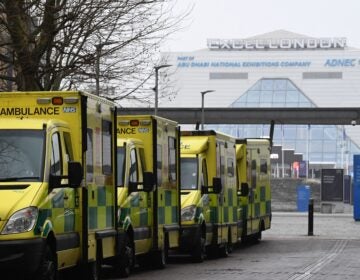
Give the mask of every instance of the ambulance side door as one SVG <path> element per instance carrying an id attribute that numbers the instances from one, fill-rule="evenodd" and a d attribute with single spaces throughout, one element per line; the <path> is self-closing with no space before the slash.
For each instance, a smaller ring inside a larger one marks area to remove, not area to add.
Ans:
<path id="1" fill-rule="evenodd" d="M 62 178 L 59 186 L 55 186 L 51 191 L 51 208 L 53 227 L 56 233 L 58 260 L 60 266 L 64 267 L 73 266 L 78 260 L 78 256 L 73 256 L 73 258 L 69 258 L 65 252 L 75 248 L 79 248 L 79 235 L 75 232 L 76 220 L 76 215 L 79 215 L 79 209 L 76 209 L 77 199 L 77 189 L 67 187 L 68 182 L 66 178 Z M 50 138 L 50 172 L 51 176 L 57 176 L 66 177 L 68 170 L 68 162 L 73 160 L 73 155 L 70 132 L 66 129 L 62 128 L 56 128 L 58 129 L 53 129 Z"/>
<path id="2" fill-rule="evenodd" d="M 137 253 L 146 253 L 149 249 L 146 243 L 143 242 L 151 237 L 151 230 L 150 228 L 151 222 L 149 217 L 150 213 L 151 205 L 149 205 L 149 193 L 142 191 L 143 185 L 142 186 L 144 168 L 143 147 L 133 146 L 130 150 L 130 154 L 129 185 L 130 185 L 135 183 L 138 191 L 132 192 L 130 194 L 130 199 L 131 215 L 134 233 L 135 249 Z"/>

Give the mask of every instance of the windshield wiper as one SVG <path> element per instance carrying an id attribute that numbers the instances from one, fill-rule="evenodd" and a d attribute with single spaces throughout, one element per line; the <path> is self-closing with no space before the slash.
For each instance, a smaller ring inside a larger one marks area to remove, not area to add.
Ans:
<path id="1" fill-rule="evenodd" d="M 19 181 L 31 179 L 34 179 L 39 180 L 40 178 L 41 177 L 33 176 L 27 176 L 25 177 L 12 177 L 4 178 L 0 178 L 0 182 L 4 182 Z"/>

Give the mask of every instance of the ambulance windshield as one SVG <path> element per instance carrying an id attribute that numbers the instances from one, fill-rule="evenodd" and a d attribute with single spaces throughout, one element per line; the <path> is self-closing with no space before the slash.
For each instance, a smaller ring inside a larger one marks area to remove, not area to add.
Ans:
<path id="1" fill-rule="evenodd" d="M 124 147 L 118 147 L 117 150 L 117 187 L 124 186 L 124 179 L 125 161 L 125 151 Z"/>
<path id="2" fill-rule="evenodd" d="M 198 171 L 197 158 L 181 158 L 181 189 L 184 190 L 196 190 L 197 188 L 197 173 Z"/>
<path id="3" fill-rule="evenodd" d="M 1 130 L 0 135 L 0 182 L 21 181 L 40 181 L 42 177 L 44 145 L 44 131 L 40 130 L 17 130 Z"/>

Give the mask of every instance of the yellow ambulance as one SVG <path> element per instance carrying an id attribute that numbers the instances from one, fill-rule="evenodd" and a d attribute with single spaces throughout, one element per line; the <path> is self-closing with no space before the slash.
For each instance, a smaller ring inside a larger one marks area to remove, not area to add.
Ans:
<path id="1" fill-rule="evenodd" d="M 197 131 L 181 131 L 181 138 L 181 238 L 180 249 L 191 254 L 195 262 L 202 262 L 206 254 L 227 256 L 232 244 L 237 242 L 239 213 L 237 203 L 235 138 L 212 130 L 206 131 Z"/>
<path id="2" fill-rule="evenodd" d="M 55 279 L 59 270 L 79 266 L 85 269 L 86 274 L 82 274 L 82 279 L 98 279 L 101 263 L 112 259 L 116 261 L 117 251 L 116 201 L 115 174 L 115 150 L 116 140 L 115 105 L 107 100 L 88 94 L 76 91 L 60 92 L 0 92 L 0 270 L 3 278 L 5 272 L 9 274 L 11 279 L 17 279 L 19 271 L 32 279 Z"/>
<path id="3" fill-rule="evenodd" d="M 180 215 L 179 174 L 179 128 L 176 122 L 156 116 L 144 115 L 119 116 L 117 120 L 117 162 L 118 212 L 119 226 L 124 242 L 122 257 L 121 272 L 123 276 L 128 276 L 135 262 L 135 257 L 147 256 L 154 267 L 164 267 L 169 250 L 179 247 Z"/>
<path id="4" fill-rule="evenodd" d="M 236 151 L 237 171 L 239 198 L 238 202 L 242 215 L 242 228 L 241 237 L 243 241 L 256 240 L 261 239 L 262 231 L 270 228 L 271 224 L 271 193 L 270 184 L 271 168 L 270 163 L 271 141 L 268 139 L 236 139 Z"/>

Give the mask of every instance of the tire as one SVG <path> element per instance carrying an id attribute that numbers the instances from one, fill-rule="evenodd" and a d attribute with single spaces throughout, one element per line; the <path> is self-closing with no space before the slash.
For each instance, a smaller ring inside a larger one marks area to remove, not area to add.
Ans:
<path id="1" fill-rule="evenodd" d="M 58 278 L 57 265 L 57 259 L 56 255 L 51 249 L 48 243 L 45 247 L 44 251 L 38 270 L 35 275 L 33 279 L 40 280 L 55 280 Z"/>
<path id="2" fill-rule="evenodd" d="M 206 252 L 205 239 L 202 234 L 203 233 L 199 233 L 196 238 L 194 248 L 191 255 L 192 255 L 192 258 L 193 262 L 199 263 L 203 262 L 206 256 Z"/>
<path id="3" fill-rule="evenodd" d="M 155 252 L 154 263 L 154 267 L 158 269 L 162 269 L 165 268 L 167 262 L 166 257 L 166 255 L 163 249 L 158 250 L 160 251 Z"/>
<path id="4" fill-rule="evenodd" d="M 219 256 L 220 257 L 228 257 L 229 254 L 229 250 L 228 243 L 224 243 L 223 245 L 218 248 Z"/>
<path id="5" fill-rule="evenodd" d="M 126 234 L 123 248 L 121 250 L 121 254 L 119 257 L 119 265 L 118 270 L 117 268 L 119 274 L 122 278 L 126 278 L 130 276 L 132 270 L 133 270 L 135 263 L 135 252 L 133 243 L 128 235 L 127 236 Z"/>
<path id="6" fill-rule="evenodd" d="M 252 235 L 253 242 L 256 243 L 260 242 L 260 241 L 262 238 L 263 222 L 260 222 L 259 227 L 259 228 L 258 232 Z"/>
<path id="7" fill-rule="evenodd" d="M 168 237 L 166 234 L 164 240 L 163 248 L 158 250 L 159 251 L 155 251 L 153 257 L 153 266 L 158 269 L 162 269 L 166 267 L 168 256 Z"/>
<path id="8" fill-rule="evenodd" d="M 259 229 L 259 232 L 254 235 L 255 240 L 258 242 L 262 239 L 262 231 L 263 230 Z"/>
<path id="9" fill-rule="evenodd" d="M 101 266 L 98 260 L 96 260 L 96 261 L 88 263 L 86 269 L 87 278 L 85 279 L 92 280 L 100 280 L 101 278 Z"/>

